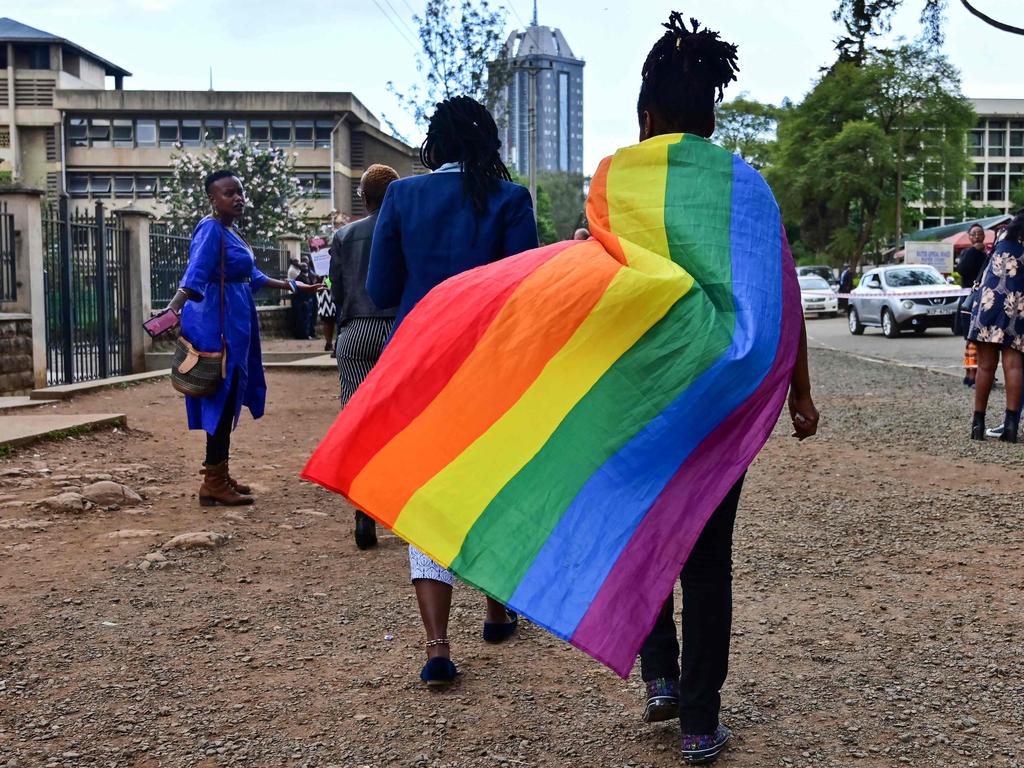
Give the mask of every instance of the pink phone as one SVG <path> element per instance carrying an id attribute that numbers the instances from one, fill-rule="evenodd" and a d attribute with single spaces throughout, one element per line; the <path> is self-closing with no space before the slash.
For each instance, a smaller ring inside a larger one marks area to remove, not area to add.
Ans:
<path id="1" fill-rule="evenodd" d="M 178 315 L 172 309 L 166 309 L 143 324 L 144 329 L 153 338 L 177 326 L 179 321 Z"/>

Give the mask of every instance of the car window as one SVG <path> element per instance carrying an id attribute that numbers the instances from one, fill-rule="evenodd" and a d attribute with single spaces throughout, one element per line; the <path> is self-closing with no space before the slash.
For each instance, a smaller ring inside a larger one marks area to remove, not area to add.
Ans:
<path id="1" fill-rule="evenodd" d="M 878 274 L 873 274 L 868 276 L 865 280 L 865 285 L 868 287 L 876 288 L 880 287 L 880 280 Z"/>
<path id="2" fill-rule="evenodd" d="M 891 287 L 906 287 L 936 285 L 946 285 L 944 278 L 936 271 L 930 268 L 918 267 L 888 270 L 885 274 L 886 283 Z"/>
<path id="3" fill-rule="evenodd" d="M 799 278 L 799 283 L 802 290 L 829 290 L 830 288 L 828 282 L 819 276 L 815 275 L 806 275 Z"/>

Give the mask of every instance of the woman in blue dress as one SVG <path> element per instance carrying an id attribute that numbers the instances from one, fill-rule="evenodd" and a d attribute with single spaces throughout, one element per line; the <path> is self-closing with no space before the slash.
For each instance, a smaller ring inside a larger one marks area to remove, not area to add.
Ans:
<path id="1" fill-rule="evenodd" d="M 530 194 L 524 187 L 510 182 L 510 175 L 498 152 L 501 146 L 495 122 L 489 112 L 471 97 L 459 96 L 438 104 L 421 149 L 421 160 L 433 173 L 400 179 L 388 185 L 373 234 L 366 289 L 376 307 L 399 307 L 394 328 L 432 288 L 463 271 L 538 247 L 538 233 Z M 417 549 L 409 547 L 411 575 L 427 637 L 426 648 L 427 661 L 420 678 L 430 686 L 446 686 L 456 677 L 456 667 L 451 661 L 447 634 L 452 595 L 452 575 Z M 487 642 L 500 642 L 513 635 L 517 618 L 496 601 L 488 598 L 483 637 Z"/>
<path id="2" fill-rule="evenodd" d="M 985 418 L 989 397 L 1001 354 L 1006 386 L 1006 408 L 1001 441 L 1017 443 L 1024 376 L 1024 253 L 1024 211 L 1020 211 L 1006 229 L 1005 234 L 995 247 L 980 280 L 980 294 L 973 307 L 968 339 L 977 345 L 977 365 L 974 415 L 971 434 L 973 440 L 984 440 L 986 435 Z"/>
<path id="3" fill-rule="evenodd" d="M 202 429 L 207 433 L 203 480 L 198 493 L 201 506 L 253 504 L 250 488 L 232 479 L 229 470 L 230 434 L 236 425 L 243 404 L 257 420 L 263 415 L 266 391 L 261 355 L 258 318 L 252 292 L 265 288 L 315 294 L 321 287 L 297 282 L 269 278 L 256 267 L 252 250 L 238 232 L 234 222 L 244 214 L 245 198 L 242 182 L 231 171 L 221 170 L 207 175 L 204 185 L 214 212 L 198 223 L 191 240 L 189 262 L 179 288 L 168 307 L 180 316 L 182 336 L 201 352 L 217 352 L 224 348 L 226 359 L 225 377 L 215 393 L 206 397 L 185 396 L 189 429 Z M 223 307 L 221 312 L 221 260 L 224 264 Z"/>

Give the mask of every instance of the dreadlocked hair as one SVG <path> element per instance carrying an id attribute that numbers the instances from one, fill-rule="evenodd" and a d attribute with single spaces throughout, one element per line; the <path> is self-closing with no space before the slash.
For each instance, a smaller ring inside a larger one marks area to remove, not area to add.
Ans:
<path id="1" fill-rule="evenodd" d="M 461 163 L 464 192 L 476 213 L 481 214 L 486 210 L 488 197 L 498 188 L 500 180 L 511 181 L 511 175 L 497 152 L 501 146 L 495 121 L 486 108 L 474 99 L 466 96 L 458 96 L 438 103 L 429 123 L 426 137 L 420 149 L 420 158 L 423 165 L 433 170 L 448 162 Z"/>
<path id="2" fill-rule="evenodd" d="M 662 25 L 668 30 L 653 46 L 643 66 L 642 81 L 638 103 L 638 116 L 642 118 L 644 110 L 654 110 L 663 121 L 675 126 L 698 125 L 709 120 L 714 115 L 715 104 L 723 101 L 725 88 L 736 79 L 737 66 L 737 46 L 719 39 L 719 32 L 701 28 L 697 19 L 690 19 L 691 28 L 687 27 L 681 13 L 671 12 L 667 23 Z"/>

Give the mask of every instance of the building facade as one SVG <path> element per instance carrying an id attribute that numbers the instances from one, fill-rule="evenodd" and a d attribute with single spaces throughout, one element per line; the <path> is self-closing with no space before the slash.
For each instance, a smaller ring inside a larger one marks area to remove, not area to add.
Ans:
<path id="1" fill-rule="evenodd" d="M 511 71 L 499 111 L 499 129 L 501 133 L 503 161 L 518 174 L 525 177 L 530 174 L 530 154 L 531 128 L 536 127 L 536 163 L 538 172 L 563 172 L 583 175 L 583 60 L 576 58 L 560 30 L 538 24 L 535 5 L 533 22 L 527 29 L 513 32 L 506 42 L 504 50 Z M 535 88 L 535 112 L 531 112 L 531 88 Z"/>
<path id="2" fill-rule="evenodd" d="M 417 151 L 382 131 L 376 117 L 351 93 L 179 91 L 124 91 L 123 80 L 131 74 L 66 40 L 8 19 L 0 19 L 0 67 L 6 74 L 0 78 L 0 173 L 17 183 L 46 190 L 51 195 L 67 193 L 78 206 L 102 200 L 116 207 L 133 207 L 160 213 L 161 185 L 168 176 L 172 153 L 182 150 L 200 152 L 229 137 L 240 136 L 257 145 L 279 147 L 294 154 L 298 178 L 311 196 L 311 218 L 323 221 L 334 211 L 347 216 L 363 215 L 365 209 L 355 191 L 364 168 L 376 162 L 390 164 L 403 176 L 419 171 Z"/>

